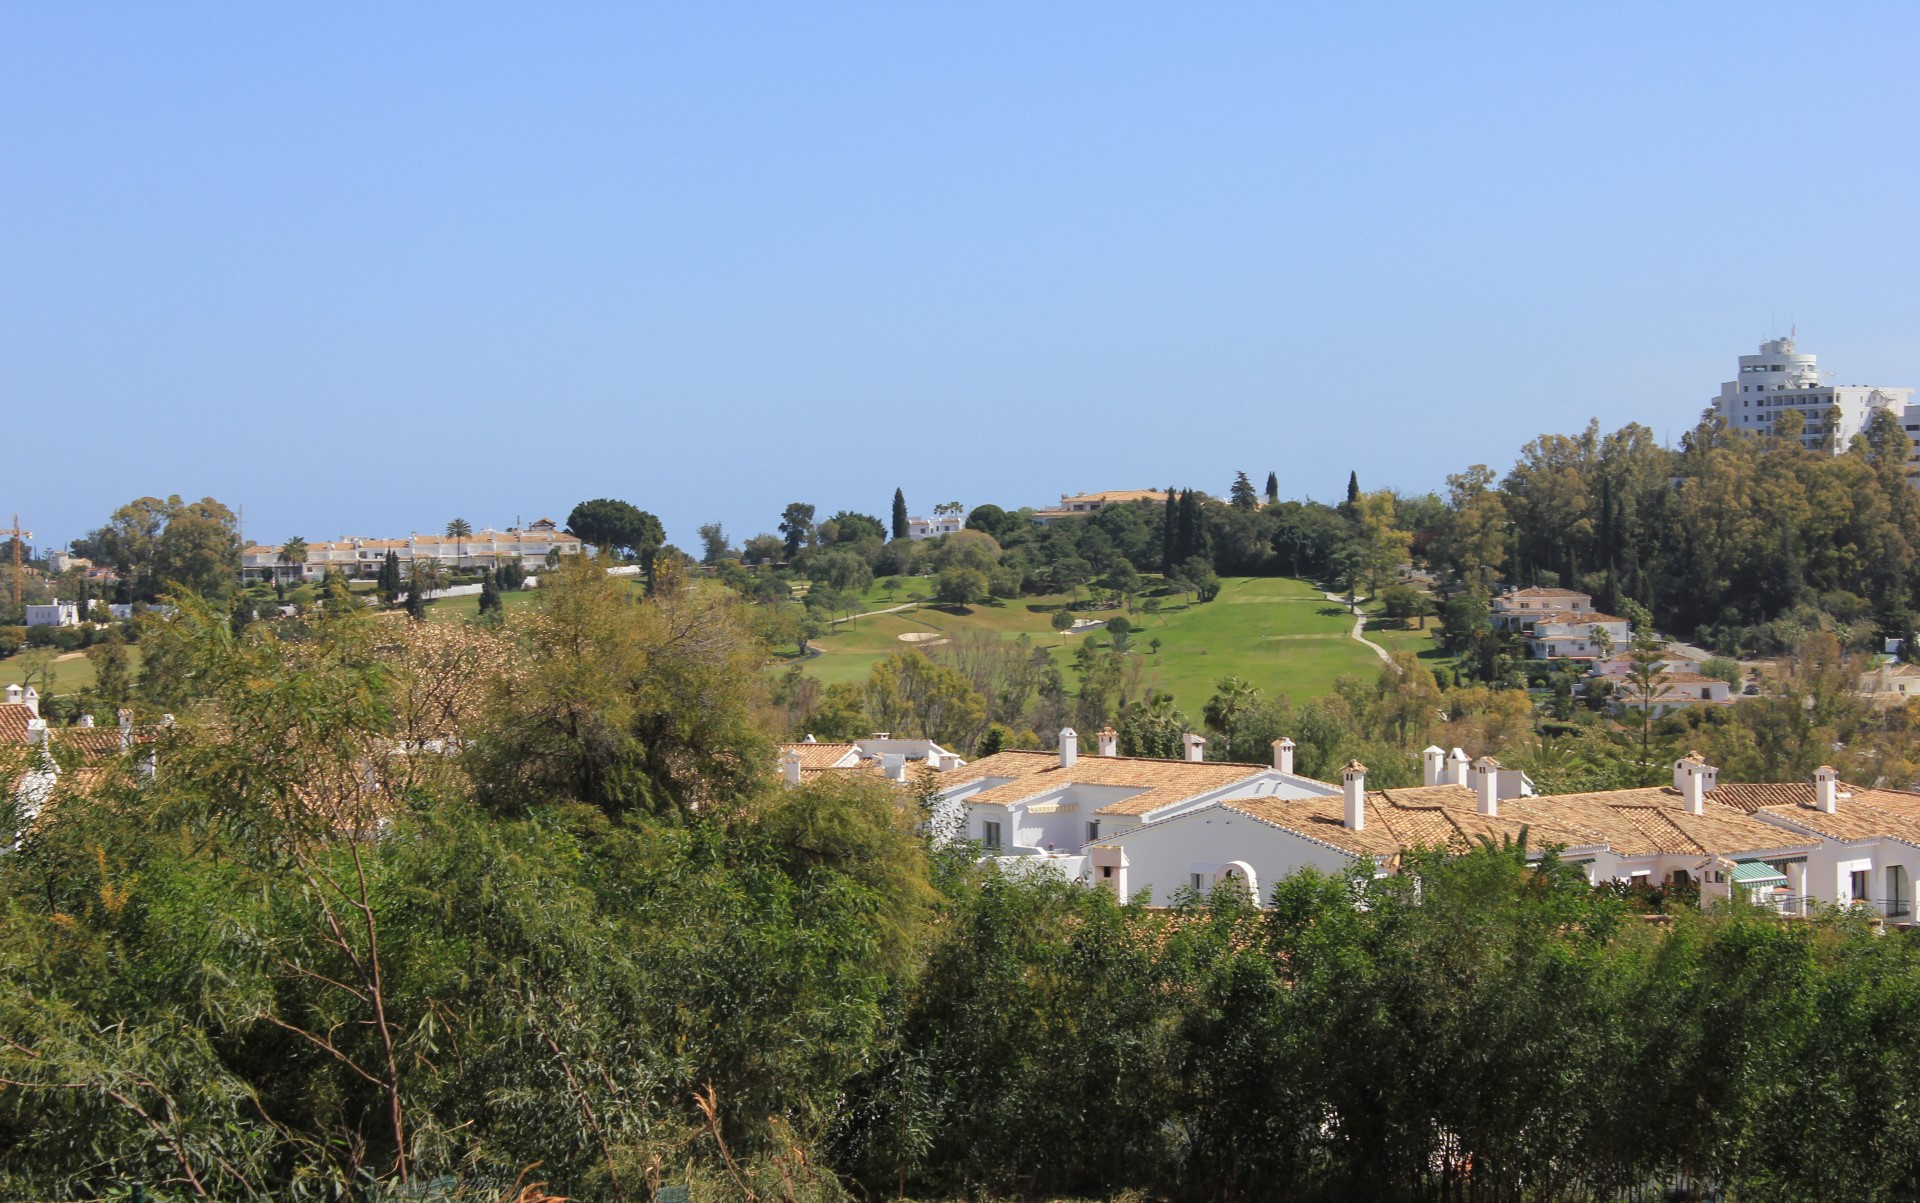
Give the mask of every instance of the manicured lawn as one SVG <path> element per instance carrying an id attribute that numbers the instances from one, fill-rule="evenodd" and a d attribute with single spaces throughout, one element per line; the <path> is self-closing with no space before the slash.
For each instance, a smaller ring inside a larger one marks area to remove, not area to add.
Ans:
<path id="1" fill-rule="evenodd" d="M 986 630 L 1010 639 L 1027 633 L 1039 647 L 1059 648 L 1062 637 L 1050 627 L 1053 612 L 1069 599 L 1064 595 L 1017 599 L 963 608 L 925 605 L 896 613 L 870 615 L 835 623 L 830 633 L 814 642 L 822 654 L 803 662 L 806 671 L 826 683 L 866 680 L 874 661 L 914 646 L 924 647 L 970 630 Z M 1075 611 L 1076 617 L 1102 619 L 1120 614 L 1120 610 L 1103 611 Z M 891 603 L 883 596 L 870 598 L 878 609 L 908 601 L 905 590 Z"/>
<path id="2" fill-rule="evenodd" d="M 1220 595 L 1210 604 L 1188 604 L 1178 597 L 1164 598 L 1161 614 L 1135 613 L 1134 647 L 1144 655 L 1147 671 L 1189 716 L 1197 716 L 1220 677 L 1237 674 L 1268 693 L 1284 693 L 1299 701 L 1327 693 L 1338 675 L 1352 673 L 1371 678 L 1381 666 L 1372 652 L 1349 638 L 1353 619 L 1307 582 L 1280 578 L 1241 578 L 1225 580 Z M 1028 598 L 959 610 L 932 606 L 845 621 L 816 643 L 823 654 L 803 662 L 805 671 L 826 683 L 865 680 L 874 661 L 912 646 L 928 646 L 933 640 L 903 640 L 902 635 L 930 635 L 937 639 L 971 629 L 992 631 L 1010 639 L 1025 632 L 1066 667 L 1071 648 L 1086 635 L 1070 635 L 1065 648 L 1048 620 L 1066 597 Z M 1425 631 L 1381 632 L 1383 646 L 1419 651 L 1431 646 Z M 1123 611 L 1076 611 L 1076 617 L 1106 619 Z M 1159 652 L 1149 651 L 1149 640 L 1161 640 Z"/>
<path id="3" fill-rule="evenodd" d="M 475 594 L 465 596 L 442 598 L 427 602 L 427 612 L 430 619 L 438 621 L 469 620 L 477 618 L 479 597 Z M 502 594 L 503 607 L 510 612 L 528 608 L 537 604 L 538 594 L 536 590 L 507 591 Z"/>
<path id="4" fill-rule="evenodd" d="M 1354 619 L 1307 582 L 1285 578 L 1239 578 L 1224 580 L 1221 593 L 1213 602 L 1166 609 L 1158 619 L 1141 614 L 1134 645 L 1143 647 L 1156 636 L 1163 642 L 1160 652 L 1147 658 L 1149 669 L 1190 718 L 1196 718 L 1221 677 L 1242 676 L 1264 692 L 1285 694 L 1297 701 L 1325 694 L 1342 673 L 1371 677 L 1382 667 L 1374 653 L 1349 637 Z"/>
<path id="5" fill-rule="evenodd" d="M 94 684 L 96 677 L 93 665 L 83 652 L 61 653 L 62 658 L 55 662 L 55 675 L 52 688 L 40 690 L 50 696 L 75 693 Z M 0 686 L 21 683 L 26 665 L 19 655 L 0 660 Z M 129 671 L 137 676 L 142 661 L 139 646 L 128 646 Z"/>

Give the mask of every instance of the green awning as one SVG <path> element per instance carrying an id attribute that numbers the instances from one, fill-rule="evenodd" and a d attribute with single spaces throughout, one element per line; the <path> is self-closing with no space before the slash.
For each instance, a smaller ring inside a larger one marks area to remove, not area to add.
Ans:
<path id="1" fill-rule="evenodd" d="M 1788 885 L 1788 879 L 1783 873 L 1764 861 L 1749 861 L 1736 863 L 1732 879 L 1736 883 L 1749 886 Z"/>

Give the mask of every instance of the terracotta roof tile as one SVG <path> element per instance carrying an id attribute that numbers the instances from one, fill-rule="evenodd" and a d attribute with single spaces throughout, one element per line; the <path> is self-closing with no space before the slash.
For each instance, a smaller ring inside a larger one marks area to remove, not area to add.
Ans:
<path id="1" fill-rule="evenodd" d="M 1709 800 L 1702 816 L 1685 812 L 1680 793 L 1667 787 L 1511 799 L 1502 803 L 1503 815 L 1519 819 L 1537 819 L 1588 834 L 1595 843 L 1602 840 L 1623 855 L 1735 853 L 1785 848 L 1812 847 L 1814 841 L 1752 818 L 1732 806 Z"/>
<path id="2" fill-rule="evenodd" d="M 802 772 L 838 767 L 845 758 L 855 753 L 856 745 L 851 742 L 801 742 L 782 745 L 779 750 L 780 763 L 784 764 L 788 754 L 794 752 L 800 754 Z"/>
<path id="3" fill-rule="evenodd" d="M 1263 798 L 1227 799 L 1222 805 L 1257 820 L 1357 855 L 1372 856 L 1391 863 L 1407 850 L 1425 847 L 1467 852 L 1485 838 L 1498 842 L 1504 838 L 1518 840 L 1525 829 L 1533 846 L 1549 843 L 1580 847 L 1595 842 L 1582 833 L 1551 822 L 1518 820 L 1503 812 L 1499 817 L 1480 815 L 1474 790 L 1460 784 L 1370 791 L 1366 800 L 1366 825 L 1357 832 L 1345 826 L 1345 802 L 1342 796 L 1290 799 Z"/>
<path id="4" fill-rule="evenodd" d="M 982 758 L 941 775 L 942 790 L 981 779 L 1008 778 L 1005 782 L 969 796 L 969 804 L 1006 805 L 1070 784 L 1136 788 L 1140 792 L 1100 808 L 1098 814 L 1137 816 L 1271 771 L 1270 766 L 1213 761 L 1193 762 L 1163 759 L 1080 755 L 1071 768 L 1061 769 L 1057 753 L 1013 751 Z"/>

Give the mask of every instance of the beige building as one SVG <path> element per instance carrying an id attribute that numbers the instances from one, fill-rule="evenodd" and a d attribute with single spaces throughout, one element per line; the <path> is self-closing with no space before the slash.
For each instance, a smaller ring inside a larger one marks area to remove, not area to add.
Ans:
<path id="1" fill-rule="evenodd" d="M 376 577 L 389 551 L 398 557 L 403 578 L 410 576 L 413 563 L 431 558 L 449 569 L 480 570 L 513 563 L 532 571 L 545 566 L 550 552 L 566 555 L 579 554 L 583 547 L 579 538 L 561 531 L 552 519 L 543 518 L 525 527 L 502 530 L 483 528 L 463 537 L 413 534 L 403 539 L 348 537 L 329 542 L 308 542 L 305 561 L 297 566 L 283 562 L 281 545 L 251 545 L 242 552 L 242 575 L 245 580 L 322 580 L 330 569 L 350 578 Z"/>
<path id="2" fill-rule="evenodd" d="M 1096 512 L 1109 506 L 1140 502 L 1164 504 L 1167 494 L 1162 491 L 1148 489 L 1144 490 L 1114 490 L 1061 496 L 1059 506 L 1035 510 L 1033 516 L 1036 521 L 1046 523 L 1065 518 L 1082 516 Z"/>

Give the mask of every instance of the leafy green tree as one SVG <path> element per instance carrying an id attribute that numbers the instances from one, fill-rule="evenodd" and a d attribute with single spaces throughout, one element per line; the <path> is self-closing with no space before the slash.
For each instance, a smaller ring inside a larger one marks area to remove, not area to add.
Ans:
<path id="1" fill-rule="evenodd" d="M 622 500 L 604 498 L 580 502 L 572 509 L 565 528 L 585 543 L 613 554 L 646 562 L 665 544 L 664 530 L 658 518 Z"/>
<path id="2" fill-rule="evenodd" d="M 782 514 L 778 527 L 783 537 L 783 551 L 786 558 L 790 560 L 796 557 L 803 547 L 811 545 L 814 538 L 814 518 L 815 508 L 809 504 L 797 502 L 788 505 Z"/>
<path id="3" fill-rule="evenodd" d="M 483 619 L 500 616 L 504 610 L 503 602 L 497 580 L 493 573 L 487 572 L 482 576 L 481 591 L 478 597 L 478 613 Z"/>
<path id="4" fill-rule="evenodd" d="M 1259 497 L 1245 471 L 1239 471 L 1229 491 L 1229 501 L 1234 508 L 1246 511 L 1258 509 Z"/>
<path id="5" fill-rule="evenodd" d="M 1064 634 L 1075 625 L 1076 619 L 1069 608 L 1062 606 L 1054 611 L 1049 619 L 1051 628 L 1055 631 Z"/>
<path id="6" fill-rule="evenodd" d="M 1182 738 L 1190 729 L 1189 723 L 1176 707 L 1171 694 L 1156 691 L 1143 701 L 1125 708 L 1118 725 L 1119 749 L 1122 755 L 1169 759 L 1178 759 L 1183 753 Z"/>
<path id="7" fill-rule="evenodd" d="M 891 510 L 890 532 L 893 539 L 907 539 L 910 535 L 910 516 L 902 489 L 897 487 L 893 496 Z"/>
<path id="8" fill-rule="evenodd" d="M 965 606 L 988 600 L 990 594 L 988 575 L 978 569 L 962 565 L 956 565 L 945 570 L 936 578 L 935 599 L 946 604 Z"/>
<path id="9" fill-rule="evenodd" d="M 703 546 L 702 563 L 712 567 L 734 554 L 721 523 L 716 522 L 701 525 L 698 530 Z"/>
<path id="10" fill-rule="evenodd" d="M 1021 520 L 1016 516 L 1010 515 L 1001 507 L 990 503 L 975 507 L 968 515 L 965 524 L 966 529 L 981 531 L 1002 542 Z"/>

